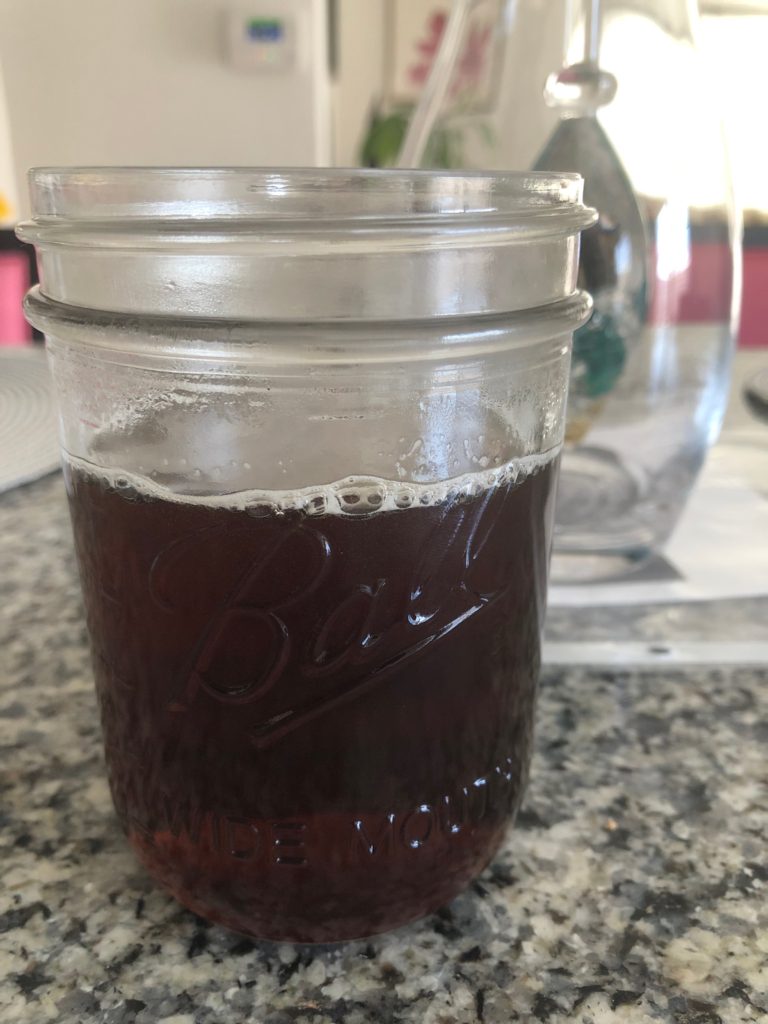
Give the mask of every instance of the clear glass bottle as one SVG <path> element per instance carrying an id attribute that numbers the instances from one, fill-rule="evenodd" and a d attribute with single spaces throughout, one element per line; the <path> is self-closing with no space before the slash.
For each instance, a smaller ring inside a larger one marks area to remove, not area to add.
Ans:
<path id="1" fill-rule="evenodd" d="M 740 295 L 740 239 L 717 103 L 695 45 L 696 9 L 688 0 L 507 0 L 475 0 L 471 17 L 478 20 L 497 8 L 496 37 L 485 53 L 486 69 L 474 79 L 487 84 L 484 95 L 453 88 L 436 124 L 454 139 L 454 149 L 465 167 L 570 169 L 585 176 L 585 197 L 601 217 L 582 242 L 581 282 L 596 298 L 593 319 L 575 337 L 567 434 L 559 493 L 553 577 L 559 581 L 603 578 L 633 570 L 661 548 L 674 529 L 723 417 Z"/>

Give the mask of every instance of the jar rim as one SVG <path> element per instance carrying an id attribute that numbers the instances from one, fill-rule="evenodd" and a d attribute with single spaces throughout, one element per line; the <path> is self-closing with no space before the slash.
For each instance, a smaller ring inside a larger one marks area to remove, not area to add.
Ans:
<path id="1" fill-rule="evenodd" d="M 118 314 L 240 320 L 323 321 L 413 319 L 508 312 L 554 303 L 575 290 L 577 234 L 595 221 L 596 213 L 582 204 L 583 179 L 577 174 L 295 168 L 37 168 L 29 176 L 34 218 L 17 226 L 17 236 L 36 245 L 43 294 L 63 304 Z"/>
<path id="2" fill-rule="evenodd" d="M 315 222 L 320 214 L 327 221 L 373 220 L 380 221 L 438 217 L 446 221 L 493 218 L 498 215 L 534 217 L 538 214 L 562 216 L 571 228 L 574 213 L 584 227 L 591 222 L 591 212 L 582 205 L 582 177 L 577 173 L 452 171 L 334 168 L 158 167 L 92 167 L 37 167 L 28 172 L 33 216 L 38 227 L 52 220 L 83 222 L 154 220 L 223 220 Z"/>

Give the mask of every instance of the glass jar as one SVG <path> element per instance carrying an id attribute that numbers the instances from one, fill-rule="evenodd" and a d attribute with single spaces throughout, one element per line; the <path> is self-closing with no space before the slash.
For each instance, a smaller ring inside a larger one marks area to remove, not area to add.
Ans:
<path id="1" fill-rule="evenodd" d="M 577 171 L 585 178 L 585 200 L 597 209 L 600 221 L 583 237 L 580 284 L 594 296 L 594 318 L 576 334 L 557 516 L 553 578 L 562 582 L 607 578 L 633 571 L 661 550 L 676 525 L 724 415 L 740 296 L 740 236 L 713 78 L 702 63 L 696 45 L 697 6 L 690 0 L 467 0 L 468 11 L 445 100 L 436 117 L 423 164 L 435 166 L 434 155 L 450 151 L 454 167 L 519 168 Z"/>
<path id="2" fill-rule="evenodd" d="M 88 620 L 112 796 L 130 841 L 150 873 L 196 913 L 258 938 L 327 942 L 377 932 L 427 913 L 454 896 L 492 857 L 521 798 L 528 768 L 557 461 L 562 441 L 571 333 L 589 315 L 589 299 L 575 291 L 579 229 L 591 223 L 578 176 L 215 169 L 40 170 L 32 174 L 33 219 L 19 233 L 37 246 L 42 285 L 27 298 L 28 318 L 45 333 L 59 400 L 63 459 Z"/>

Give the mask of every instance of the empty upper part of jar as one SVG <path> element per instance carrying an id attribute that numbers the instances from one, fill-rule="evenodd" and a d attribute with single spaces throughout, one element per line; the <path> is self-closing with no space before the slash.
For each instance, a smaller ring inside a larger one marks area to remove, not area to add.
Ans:
<path id="1" fill-rule="evenodd" d="M 37 247 L 43 297 L 56 303 L 115 314 L 255 321 L 406 320 L 528 311 L 567 298 L 575 291 L 579 232 L 593 222 L 593 212 L 582 204 L 582 179 L 576 174 L 484 173 L 315 169 L 175 168 L 36 169 L 30 173 L 33 218 L 20 226 L 19 236 Z"/>

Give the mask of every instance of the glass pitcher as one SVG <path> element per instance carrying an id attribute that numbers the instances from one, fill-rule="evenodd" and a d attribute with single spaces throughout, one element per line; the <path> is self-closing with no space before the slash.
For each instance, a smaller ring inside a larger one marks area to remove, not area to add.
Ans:
<path id="1" fill-rule="evenodd" d="M 576 334 L 556 527 L 553 578 L 559 581 L 607 578 L 634 570 L 662 547 L 674 529 L 709 448 L 718 435 L 725 406 L 740 291 L 739 230 L 732 200 L 728 163 L 716 107 L 695 45 L 696 9 L 688 0 L 575 0 L 470 0 L 454 75 L 434 124 L 462 167 L 574 170 L 585 176 L 585 198 L 601 216 L 582 241 L 581 282 L 596 298 L 593 319 Z M 467 76 L 468 49 L 473 48 L 475 74 Z M 486 39 L 484 53 L 477 55 L 477 39 Z M 481 33 L 484 22 L 494 25 L 492 33 Z"/>

